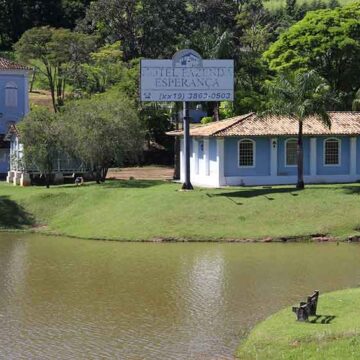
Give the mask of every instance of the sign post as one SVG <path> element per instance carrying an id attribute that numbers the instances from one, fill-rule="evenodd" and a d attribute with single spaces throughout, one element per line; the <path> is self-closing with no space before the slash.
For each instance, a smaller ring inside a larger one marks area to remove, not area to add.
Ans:
<path id="1" fill-rule="evenodd" d="M 183 115 L 185 179 L 183 189 L 189 190 L 193 189 L 190 179 L 190 125 L 189 108 L 190 102 L 210 102 L 233 101 L 234 97 L 234 64 L 233 60 L 203 60 L 197 52 L 189 49 L 179 51 L 175 54 L 172 60 L 141 60 L 141 86 L 140 93 L 141 101 L 183 102 L 184 106 Z"/>
<path id="2" fill-rule="evenodd" d="M 189 107 L 189 103 L 184 101 L 183 106 L 183 121 L 184 143 L 184 156 L 185 180 L 182 187 L 183 190 L 193 190 L 193 187 L 191 183 L 190 176 L 190 124 Z"/>

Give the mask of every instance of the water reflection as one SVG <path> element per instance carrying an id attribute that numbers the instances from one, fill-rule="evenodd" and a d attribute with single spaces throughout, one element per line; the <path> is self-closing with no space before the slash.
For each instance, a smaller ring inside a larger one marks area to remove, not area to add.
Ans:
<path id="1" fill-rule="evenodd" d="M 0 358 L 9 359 L 63 359 L 67 358 L 86 359 L 230 359 L 242 335 L 258 321 L 284 306 L 297 302 L 314 289 L 325 291 L 358 285 L 360 281 L 360 247 L 355 245 L 277 244 L 127 244 L 85 241 L 57 238 L 43 238 L 33 235 L 0 234 Z"/>
<path id="2" fill-rule="evenodd" d="M 196 357 L 209 356 L 208 349 L 213 346 L 215 340 L 219 345 L 220 352 L 224 355 L 224 349 L 221 349 L 222 335 L 227 325 L 223 322 L 226 321 L 225 310 L 223 302 L 225 295 L 224 262 L 224 255 L 219 247 L 214 247 L 211 249 L 203 252 L 194 257 L 192 265 L 187 263 L 182 267 L 182 278 L 185 282 L 178 284 L 178 290 L 187 289 L 185 293 L 184 312 L 184 328 L 191 329 L 191 333 L 187 330 L 188 334 L 188 352 L 191 357 Z"/>

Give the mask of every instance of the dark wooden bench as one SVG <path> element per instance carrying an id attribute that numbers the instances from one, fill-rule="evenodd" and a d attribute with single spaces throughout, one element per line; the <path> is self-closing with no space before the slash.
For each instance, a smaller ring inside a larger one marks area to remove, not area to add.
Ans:
<path id="1" fill-rule="evenodd" d="M 308 321 L 309 316 L 316 316 L 317 306 L 319 295 L 319 291 L 314 291 L 314 295 L 313 293 L 312 295 L 307 297 L 307 301 L 305 302 L 300 302 L 300 306 L 298 307 L 293 307 L 292 310 L 297 316 L 297 320 L 300 321 Z"/>

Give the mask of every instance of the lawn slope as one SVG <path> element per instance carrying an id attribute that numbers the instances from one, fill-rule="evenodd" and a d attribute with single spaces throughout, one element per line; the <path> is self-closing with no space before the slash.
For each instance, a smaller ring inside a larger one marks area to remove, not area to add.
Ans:
<path id="1" fill-rule="evenodd" d="M 272 316 L 254 328 L 248 338 L 240 347 L 237 354 L 239 359 L 265 359 L 269 360 L 290 359 L 298 359 L 335 360 L 359 359 L 360 349 L 360 289 L 351 289 L 331 293 L 320 296 L 317 312 L 321 318 L 310 317 L 310 323 L 297 322 L 295 314 L 288 308 Z M 328 323 L 321 323 L 326 320 L 327 316 L 334 318 Z"/>
<path id="2" fill-rule="evenodd" d="M 0 182 L 0 227 L 7 229 L 36 228 L 44 232 L 55 233 L 87 238 L 126 240 L 180 239 L 195 240 L 213 240 L 254 239 L 299 236 L 306 236 L 314 234 L 327 234 L 338 237 L 359 234 L 360 224 L 360 184 L 307 186 L 305 191 L 296 191 L 293 186 L 244 188 L 208 189 L 197 189 L 192 192 L 179 192 L 180 185 L 159 181 L 116 181 L 109 181 L 102 185 L 90 184 L 81 187 L 69 186 L 60 186 L 47 189 L 40 187 L 19 188 Z"/>
<path id="3" fill-rule="evenodd" d="M 277 10 L 286 6 L 286 0 L 265 0 L 264 3 L 264 7 L 269 10 L 272 11 Z M 355 2 L 355 0 L 338 0 L 340 6 L 342 6 Z M 305 3 L 307 4 L 311 4 L 313 0 L 298 0 L 296 4 L 300 6 Z M 324 3 L 329 3 L 329 0 L 323 0 Z"/>

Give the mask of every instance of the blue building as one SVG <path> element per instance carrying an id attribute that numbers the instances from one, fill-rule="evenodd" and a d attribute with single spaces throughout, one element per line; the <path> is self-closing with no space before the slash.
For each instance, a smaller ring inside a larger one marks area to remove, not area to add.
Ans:
<path id="1" fill-rule="evenodd" d="M 200 123 L 202 119 L 203 118 L 208 116 L 207 112 L 201 109 L 190 109 L 189 112 L 190 122 L 193 123 Z M 178 118 L 181 122 L 183 119 L 183 111 L 180 111 L 178 114 Z"/>
<path id="2" fill-rule="evenodd" d="M 31 69 L 13 62 L 6 59 L 0 58 L 0 177 L 15 185 L 27 186 L 40 179 L 43 175 L 39 169 L 33 164 L 25 164 L 23 157 L 23 146 L 20 140 L 20 135 L 16 126 L 29 112 L 29 86 L 28 81 Z M 80 161 L 62 152 L 59 152 L 58 158 L 54 160 L 53 167 L 53 183 L 63 183 L 65 175 L 74 178 L 79 175 L 84 176 L 88 171 L 89 167 L 85 165 Z"/>
<path id="3" fill-rule="evenodd" d="M 28 84 L 29 75 L 31 70 L 26 67 L 3 58 L 0 58 L 0 177 L 5 178 L 9 169 L 10 159 L 10 143 L 4 140 L 5 135 L 11 125 L 18 123 L 29 111 Z"/>
<path id="4" fill-rule="evenodd" d="M 295 184 L 297 180 L 297 139 L 298 123 L 294 119 L 273 117 L 261 118 L 253 113 L 201 126 L 193 127 L 190 132 L 191 140 L 191 180 L 194 185 L 216 187 L 231 185 L 260 185 Z M 332 125 L 330 129 L 316 118 L 309 118 L 304 123 L 304 180 L 308 183 L 323 183 L 352 182 L 360 180 L 360 112 L 330 112 Z M 184 150 L 182 138 L 181 145 L 181 179 L 184 180 Z M 168 134 L 182 137 L 182 133 L 174 131 Z"/>

